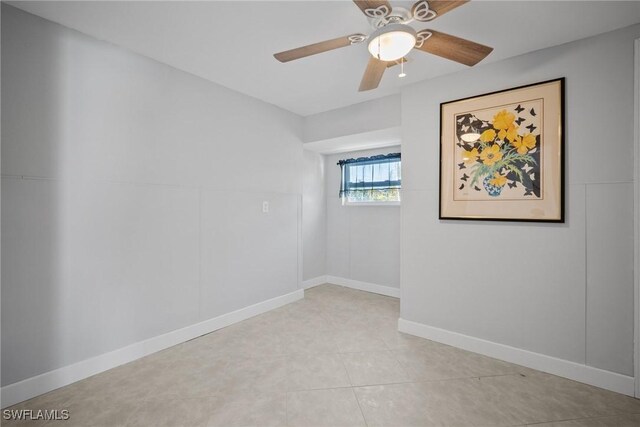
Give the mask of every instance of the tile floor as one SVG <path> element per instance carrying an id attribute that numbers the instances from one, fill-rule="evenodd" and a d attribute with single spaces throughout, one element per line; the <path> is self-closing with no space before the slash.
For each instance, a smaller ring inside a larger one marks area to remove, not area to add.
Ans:
<path id="1" fill-rule="evenodd" d="M 400 306 L 397 299 L 330 285 L 322 285 L 306 291 L 305 299 L 19 404 L 11 409 L 69 409 L 71 420 L 45 425 L 80 426 L 330 426 L 503 426 L 532 424 L 550 426 L 640 426 L 640 401 L 632 398 L 400 333 L 396 329 Z M 2 425 L 21 425 L 11 422 Z"/>

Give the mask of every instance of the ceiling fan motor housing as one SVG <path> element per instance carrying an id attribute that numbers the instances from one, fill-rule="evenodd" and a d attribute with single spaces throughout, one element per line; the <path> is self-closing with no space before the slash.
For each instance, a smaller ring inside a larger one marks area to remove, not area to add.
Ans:
<path id="1" fill-rule="evenodd" d="M 370 24 L 376 29 L 381 28 L 390 24 L 406 24 L 412 21 L 413 17 L 412 13 L 408 10 L 404 8 L 400 7 L 393 7 L 391 11 L 388 14 L 383 16 L 381 15 L 369 17 Z"/>

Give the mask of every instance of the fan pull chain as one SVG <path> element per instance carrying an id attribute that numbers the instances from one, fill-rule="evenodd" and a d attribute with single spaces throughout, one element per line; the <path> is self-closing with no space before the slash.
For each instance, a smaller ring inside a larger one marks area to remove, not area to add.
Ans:
<path id="1" fill-rule="evenodd" d="M 399 78 L 403 78 L 406 77 L 406 73 L 404 71 L 404 58 L 405 57 L 401 58 L 401 72 L 398 76 Z"/>

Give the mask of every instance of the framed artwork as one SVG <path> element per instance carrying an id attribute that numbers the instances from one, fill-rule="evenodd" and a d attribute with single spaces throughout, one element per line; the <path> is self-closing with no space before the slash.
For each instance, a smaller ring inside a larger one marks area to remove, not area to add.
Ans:
<path id="1" fill-rule="evenodd" d="M 564 222 L 564 143 L 563 139 L 564 101 L 564 78 L 553 80 L 448 102 L 441 104 L 440 153 L 440 219 L 519 221 L 554 222 Z"/>

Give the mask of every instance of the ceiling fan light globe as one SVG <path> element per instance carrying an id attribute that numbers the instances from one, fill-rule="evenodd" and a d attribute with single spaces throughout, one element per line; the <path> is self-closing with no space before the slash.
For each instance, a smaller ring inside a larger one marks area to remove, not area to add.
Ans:
<path id="1" fill-rule="evenodd" d="M 402 58 L 412 50 L 416 42 L 416 32 L 412 27 L 402 24 L 391 24 L 377 30 L 371 35 L 368 49 L 371 55 L 376 58 L 383 61 L 395 61 Z"/>

